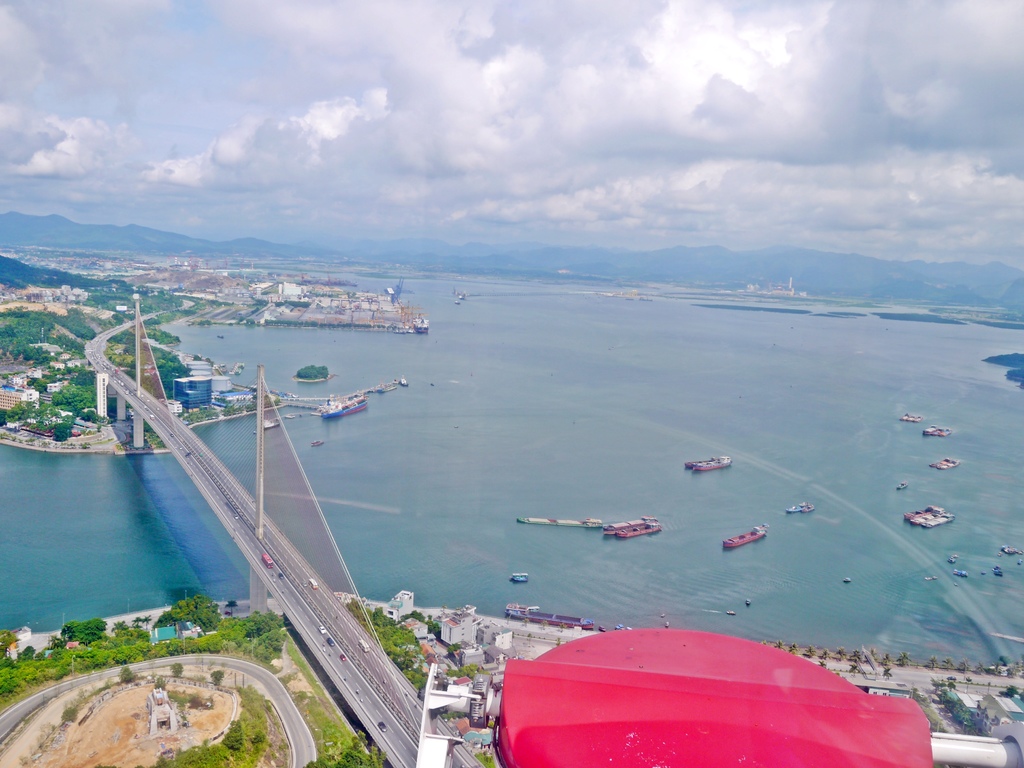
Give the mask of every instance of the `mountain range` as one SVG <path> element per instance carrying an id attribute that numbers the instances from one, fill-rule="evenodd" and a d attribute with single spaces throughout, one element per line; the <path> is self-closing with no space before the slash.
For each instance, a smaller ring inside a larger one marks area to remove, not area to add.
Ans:
<path id="1" fill-rule="evenodd" d="M 558 247 L 537 243 L 451 245 L 443 241 L 426 239 L 380 240 L 341 239 L 330 247 L 304 244 L 282 244 L 251 238 L 217 242 L 139 226 L 81 225 L 59 215 L 36 216 L 12 212 L 0 214 L 0 247 L 14 248 L 35 247 L 90 252 L 98 251 L 206 257 L 226 256 L 296 258 L 383 265 L 398 271 L 403 267 L 429 272 L 516 277 L 583 279 L 608 282 L 635 281 L 671 282 L 718 289 L 741 289 L 750 284 L 783 284 L 792 278 L 795 290 L 810 294 L 885 300 L 910 300 L 962 305 L 997 306 L 1024 311 L 1024 271 L 995 261 L 982 265 L 959 262 L 891 261 L 853 253 L 837 253 L 781 246 L 749 251 L 735 251 L 720 246 L 684 247 L 642 251 L 596 247 Z"/>

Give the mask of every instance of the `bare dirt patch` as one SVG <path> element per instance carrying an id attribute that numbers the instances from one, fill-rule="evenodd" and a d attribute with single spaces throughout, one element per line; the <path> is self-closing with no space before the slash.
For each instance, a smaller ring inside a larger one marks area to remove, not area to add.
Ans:
<path id="1" fill-rule="evenodd" d="M 209 708 L 179 710 L 179 714 L 189 721 L 191 727 L 181 728 L 173 735 L 165 729 L 150 737 L 146 699 L 153 688 L 152 684 L 115 691 L 109 699 L 100 703 L 90 713 L 90 706 L 98 697 L 89 700 L 80 707 L 79 716 L 74 723 L 44 730 L 33 739 L 19 739 L 0 761 L 0 768 L 19 765 L 24 759 L 41 768 L 86 768 L 100 764 L 129 767 L 154 765 L 162 750 L 171 749 L 178 752 L 217 736 L 230 722 L 235 707 L 233 697 L 226 693 L 187 686 L 169 685 L 169 692 L 190 697 L 197 694 L 204 699 L 211 699 L 213 706 Z"/>

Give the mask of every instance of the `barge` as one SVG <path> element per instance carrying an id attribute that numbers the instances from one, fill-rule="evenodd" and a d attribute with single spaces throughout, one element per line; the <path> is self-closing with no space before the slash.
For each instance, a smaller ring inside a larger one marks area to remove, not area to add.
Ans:
<path id="1" fill-rule="evenodd" d="M 586 518 L 582 520 L 559 519 L 531 517 L 519 517 L 516 522 L 527 524 L 562 526 L 592 528 L 601 528 L 603 524 L 602 520 L 593 518 Z"/>
<path id="2" fill-rule="evenodd" d="M 659 524 L 657 518 L 649 516 L 642 516 L 641 519 L 616 523 L 606 524 L 602 527 L 604 535 L 617 535 L 621 531 L 626 531 L 652 523 Z"/>
<path id="3" fill-rule="evenodd" d="M 763 538 L 767 535 L 767 524 L 760 526 L 755 526 L 751 531 L 723 540 L 722 544 L 724 548 L 735 548 Z"/>
<path id="4" fill-rule="evenodd" d="M 536 611 L 533 606 L 526 606 L 510 602 L 506 607 L 505 613 L 506 617 L 533 623 L 545 623 L 551 626 L 566 628 L 573 627 L 589 630 L 595 630 L 595 624 L 593 619 Z"/>

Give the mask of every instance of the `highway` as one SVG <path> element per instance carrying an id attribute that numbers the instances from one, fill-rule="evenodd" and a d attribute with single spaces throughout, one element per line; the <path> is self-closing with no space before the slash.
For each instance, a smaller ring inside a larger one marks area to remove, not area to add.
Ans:
<path id="1" fill-rule="evenodd" d="M 259 681 L 281 720 L 289 746 L 290 768 L 301 768 L 316 759 L 316 748 L 313 736 L 283 684 L 273 673 L 251 662 L 224 656 L 211 657 L 195 655 L 187 655 L 147 661 L 128 665 L 137 673 L 166 668 L 175 662 L 196 663 L 203 659 L 214 661 L 220 667 L 244 673 Z M 0 741 L 7 737 L 22 720 L 52 700 L 76 688 L 119 676 L 120 666 L 67 680 L 24 699 L 0 713 Z"/>
<path id="2" fill-rule="evenodd" d="M 265 517 L 263 542 L 255 534 L 255 502 L 249 493 L 207 447 L 183 422 L 170 413 L 166 406 L 144 390 L 137 396 L 135 381 L 108 361 L 103 353 L 109 338 L 131 324 L 105 332 L 86 344 L 86 355 L 96 371 L 110 375 L 110 386 L 127 400 L 128 404 L 146 420 L 188 474 L 254 570 L 258 574 L 309 647 L 321 649 L 321 665 L 370 736 L 396 768 L 414 768 L 416 761 L 420 704 L 415 690 L 349 613 L 344 604 L 326 587 L 312 589 L 310 579 L 323 584 L 312 567 L 270 520 Z M 265 551 L 272 557 L 276 567 L 267 569 L 261 557 Z M 360 641 L 366 642 L 368 650 L 361 650 Z M 327 643 L 328 636 L 336 643 L 332 648 Z"/>

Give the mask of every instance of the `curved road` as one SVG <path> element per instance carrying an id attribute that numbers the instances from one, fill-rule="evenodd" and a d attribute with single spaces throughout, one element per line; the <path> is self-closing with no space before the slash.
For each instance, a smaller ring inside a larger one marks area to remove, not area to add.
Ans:
<path id="1" fill-rule="evenodd" d="M 133 671 L 140 672 L 166 668 L 175 663 L 195 663 L 201 660 L 215 661 L 220 667 L 244 673 L 257 680 L 267 692 L 267 696 L 281 720 L 289 746 L 291 768 L 300 768 L 317 759 L 316 747 L 313 736 L 285 687 L 273 673 L 251 662 L 226 656 L 186 655 L 146 661 L 129 665 Z M 60 695 L 85 685 L 120 676 L 120 666 L 59 683 L 35 694 L 0 713 L 0 741 L 6 738 L 21 721 Z"/>

